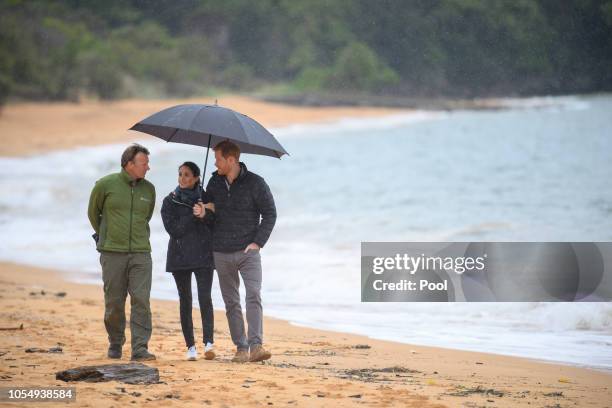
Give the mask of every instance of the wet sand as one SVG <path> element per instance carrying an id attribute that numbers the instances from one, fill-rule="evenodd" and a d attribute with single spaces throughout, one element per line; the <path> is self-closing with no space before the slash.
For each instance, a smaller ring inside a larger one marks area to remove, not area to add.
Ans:
<path id="1" fill-rule="evenodd" d="M 130 385 L 117 382 L 85 383 L 67 383 L 55 379 L 55 372 L 78 366 L 117 363 L 106 358 L 107 341 L 103 321 L 104 310 L 102 287 L 70 283 L 65 280 L 66 273 L 5 263 L 0 266 L 0 326 L 2 335 L 0 343 L 0 386 L 45 386 L 76 386 L 78 407 L 169 406 L 200 406 L 233 407 L 240 406 L 339 407 L 360 406 L 397 407 L 607 407 L 612 403 L 612 375 L 603 372 L 518 358 L 373 340 L 366 337 L 293 326 L 284 321 L 266 317 L 264 327 L 266 345 L 274 355 L 268 362 L 239 364 L 230 361 L 234 351 L 224 313 L 216 310 L 215 340 L 218 355 L 215 360 L 185 361 L 185 345 L 180 327 L 178 302 L 152 300 L 153 333 L 149 348 L 159 359 L 145 364 L 159 369 L 161 383 L 148 385 Z M 28 348 L 47 349 L 58 346 L 62 348 L 62 353 L 25 353 Z M 199 311 L 194 308 L 194 322 L 197 340 L 201 338 Z M 128 328 L 124 356 L 120 362 L 127 363 L 130 357 Z M 10 403 L 2 406 L 24 406 L 25 403 Z M 45 402 L 44 406 L 65 405 Z"/>

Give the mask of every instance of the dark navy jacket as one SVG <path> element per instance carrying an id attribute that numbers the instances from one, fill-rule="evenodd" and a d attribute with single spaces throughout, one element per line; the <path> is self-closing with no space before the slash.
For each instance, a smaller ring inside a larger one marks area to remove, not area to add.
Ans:
<path id="1" fill-rule="evenodd" d="M 228 184 L 225 176 L 220 176 L 217 171 L 212 174 L 206 190 L 209 199 L 214 203 L 215 207 L 213 230 L 213 250 L 220 252 L 232 252 L 243 250 L 253 242 L 263 247 L 268 240 L 275 224 L 277 215 L 274 200 L 269 187 L 262 177 L 249 171 L 241 161 L 241 172 L 232 184 Z"/>
<path id="2" fill-rule="evenodd" d="M 209 225 L 193 215 L 192 206 L 183 202 L 172 192 L 164 199 L 161 212 L 164 227 L 170 236 L 168 247 L 166 268 L 167 272 L 190 271 L 202 268 L 213 268 L 214 264 L 212 253 L 212 234 Z"/>

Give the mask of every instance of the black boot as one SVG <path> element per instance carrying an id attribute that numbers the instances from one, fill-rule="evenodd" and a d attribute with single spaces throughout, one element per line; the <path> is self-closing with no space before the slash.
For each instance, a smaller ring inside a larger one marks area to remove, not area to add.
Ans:
<path id="1" fill-rule="evenodd" d="M 156 356 L 148 351 L 149 350 L 143 349 L 145 350 L 141 350 L 136 353 L 132 353 L 131 360 L 134 361 L 143 361 L 156 360 Z"/>
<path id="2" fill-rule="evenodd" d="M 120 344 L 110 344 L 108 350 L 107 354 L 108 358 L 115 359 L 120 359 L 122 356 L 122 345 Z"/>

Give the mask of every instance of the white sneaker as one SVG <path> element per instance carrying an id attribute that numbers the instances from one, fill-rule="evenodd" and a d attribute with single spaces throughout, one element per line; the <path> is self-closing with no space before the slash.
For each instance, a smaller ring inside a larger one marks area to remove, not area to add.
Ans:
<path id="1" fill-rule="evenodd" d="M 209 341 L 208 343 L 206 343 L 204 352 L 206 361 L 207 360 L 212 360 L 215 358 L 216 354 L 214 351 L 212 342 L 211 344 Z"/>
<path id="2" fill-rule="evenodd" d="M 187 352 L 186 355 L 188 361 L 196 361 L 197 359 L 197 352 L 195 344 L 194 346 L 189 347 Z"/>

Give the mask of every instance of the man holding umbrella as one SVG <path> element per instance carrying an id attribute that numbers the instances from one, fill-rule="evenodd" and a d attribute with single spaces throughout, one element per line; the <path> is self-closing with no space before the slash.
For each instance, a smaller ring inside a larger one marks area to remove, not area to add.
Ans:
<path id="1" fill-rule="evenodd" d="M 249 171 L 244 163 L 240 162 L 240 147 L 229 141 L 223 141 L 214 146 L 216 172 L 213 173 L 206 190 L 215 205 L 213 240 L 214 257 L 232 340 L 238 349 L 232 362 L 254 362 L 266 360 L 271 357 L 271 353 L 263 348 L 263 315 L 260 291 L 262 280 L 262 271 L 260 251 L 270 236 L 276 220 L 276 209 L 272 193 L 263 178 Z M 246 315 L 248 326 L 248 337 L 245 333 L 245 329 L 240 301 L 239 287 L 240 283 L 239 276 L 242 276 L 246 291 Z M 194 206 L 194 215 L 201 218 L 206 215 L 202 204 Z"/>
<path id="2" fill-rule="evenodd" d="M 276 210 L 273 197 L 268 186 L 263 178 L 249 171 L 243 163 L 239 161 L 241 152 L 279 158 L 288 153 L 267 129 L 252 118 L 216 104 L 215 105 L 193 104 L 176 105 L 158 112 L 136 123 L 131 129 L 158 137 L 168 142 L 196 145 L 206 147 L 206 156 L 202 181 L 205 174 L 209 148 L 214 146 L 217 171 L 212 175 L 206 190 L 215 205 L 213 232 L 213 252 L 232 339 L 237 348 L 233 361 L 239 362 L 267 360 L 272 354 L 263 348 L 263 315 L 260 295 L 262 278 L 261 260 L 259 250 L 266 244 L 276 221 Z M 239 294 L 240 275 L 246 287 L 246 311 L 248 327 L 248 337 L 245 333 Z M 203 218 L 207 215 L 202 204 L 195 205 L 193 211 L 195 216 Z"/>

